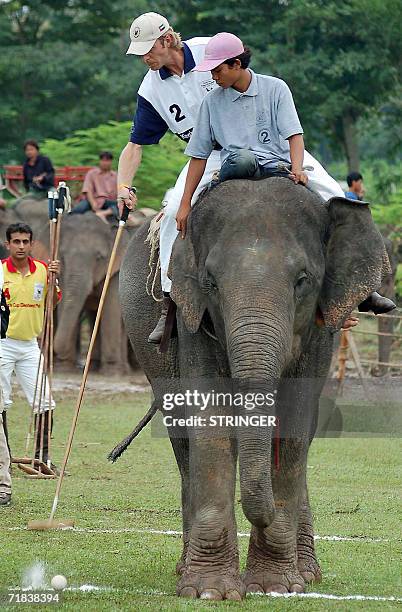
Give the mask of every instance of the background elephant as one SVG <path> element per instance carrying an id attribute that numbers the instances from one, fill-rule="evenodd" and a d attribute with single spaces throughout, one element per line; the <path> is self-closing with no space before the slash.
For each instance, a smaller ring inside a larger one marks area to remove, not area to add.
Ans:
<path id="1" fill-rule="evenodd" d="M 10 224 L 21 222 L 26 223 L 33 229 L 34 239 L 41 233 L 44 226 L 48 221 L 48 210 L 47 199 L 30 198 L 29 196 L 26 196 L 16 201 L 12 207 L 0 210 L 0 254 L 1 258 L 7 257 L 8 253 L 3 244 L 6 239 L 5 231 Z"/>
<path id="2" fill-rule="evenodd" d="M 60 284 L 64 296 L 57 310 L 57 326 L 54 343 L 56 368 L 67 370 L 75 368 L 79 357 L 77 350 L 81 316 L 84 311 L 92 324 L 95 316 L 117 228 L 105 223 L 92 214 L 84 215 L 67 215 L 62 218 L 60 250 L 61 271 Z M 97 358 L 101 372 L 112 374 L 121 374 L 127 372 L 127 337 L 123 327 L 118 294 L 118 270 L 129 239 L 129 231 L 125 229 L 120 243 L 105 303 L 99 331 Z M 36 255 L 42 258 L 48 255 L 48 229 L 46 228 L 39 237 L 35 251 Z"/>
<path id="3" fill-rule="evenodd" d="M 384 270 L 382 238 L 373 223 L 367 206 L 336 199 L 326 203 L 306 188 L 281 177 L 257 181 L 228 181 L 211 190 L 191 209 L 186 240 L 176 240 L 171 267 L 173 285 L 172 296 L 177 304 L 178 339 L 172 340 L 168 354 L 159 354 L 146 340 L 159 315 L 159 307 L 146 295 L 145 286 L 149 253 L 144 241 L 147 227 L 140 228 L 129 246 L 120 274 L 120 293 L 125 324 L 139 362 L 153 386 L 156 405 L 162 408 L 162 394 L 186 387 L 195 377 L 200 384 L 229 378 L 237 381 L 239 390 L 249 390 L 252 381 L 259 381 L 259 390 L 277 393 L 275 409 L 279 422 L 278 470 L 272 461 L 271 430 L 264 427 L 242 427 L 232 433 L 218 432 L 214 439 L 201 428 L 168 430 L 182 479 L 183 554 L 177 568 L 181 576 L 177 589 L 179 596 L 238 599 L 247 591 L 303 591 L 306 582 L 320 579 L 320 569 L 315 555 L 312 519 L 306 484 L 307 453 L 316 428 L 319 398 L 330 364 L 334 335 L 353 308 L 381 285 Z M 245 575 L 240 579 L 234 508 L 235 474 L 237 453 L 239 457 L 241 500 L 243 510 L 252 527 Z M 265 405 L 252 411 L 262 417 L 269 411 Z M 171 416 L 184 416 L 184 409 L 176 407 Z M 203 414 L 208 419 L 215 410 L 209 405 Z"/>

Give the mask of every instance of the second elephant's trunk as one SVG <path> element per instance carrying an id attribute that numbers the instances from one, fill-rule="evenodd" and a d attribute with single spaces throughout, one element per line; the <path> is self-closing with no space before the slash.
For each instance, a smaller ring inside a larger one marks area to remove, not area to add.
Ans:
<path id="1" fill-rule="evenodd" d="M 84 282 L 81 274 L 80 276 L 69 275 L 63 278 L 61 285 L 63 294 L 61 306 L 54 343 L 54 348 L 57 358 L 63 361 L 70 361 L 74 362 L 76 357 L 76 338 L 77 330 L 80 314 L 84 306 L 90 291 Z"/>

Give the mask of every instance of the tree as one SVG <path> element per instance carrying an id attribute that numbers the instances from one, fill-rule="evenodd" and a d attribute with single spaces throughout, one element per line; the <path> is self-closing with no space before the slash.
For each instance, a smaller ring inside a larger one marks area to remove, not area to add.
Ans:
<path id="1" fill-rule="evenodd" d="M 0 5 L 0 80 L 2 84 L 2 93 L 0 103 L 0 128 L 2 135 L 0 160 L 6 163 L 22 160 L 22 144 L 26 138 L 31 137 L 41 140 L 46 137 L 61 138 L 82 127 L 93 126 L 111 119 L 122 120 L 132 118 L 135 108 L 137 86 L 145 71 L 145 66 L 124 55 L 128 44 L 128 27 L 133 9 L 128 10 L 128 0 L 90 0 L 11 0 Z M 143 1 L 136 4 L 143 11 Z"/>
<path id="2" fill-rule="evenodd" d="M 399 0 L 268 0 L 264 3 L 257 0 L 228 0 L 220 6 L 211 0 L 188 1 L 175 5 L 178 27 L 190 34 L 211 34 L 224 30 L 238 34 L 255 52 L 253 65 L 257 70 L 279 76 L 288 82 L 293 92 L 307 136 L 307 142 L 317 143 L 326 138 L 337 147 L 343 146 L 350 171 L 359 169 L 358 120 L 374 112 L 394 95 L 400 82 L 400 58 L 402 54 L 402 5 Z"/>

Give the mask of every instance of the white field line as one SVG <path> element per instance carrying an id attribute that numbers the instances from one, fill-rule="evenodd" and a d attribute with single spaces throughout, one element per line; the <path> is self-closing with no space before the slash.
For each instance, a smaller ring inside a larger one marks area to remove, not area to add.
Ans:
<path id="1" fill-rule="evenodd" d="M 145 529 L 131 528 L 91 528 L 65 527 L 58 530 L 80 533 L 109 534 L 128 533 L 147 534 L 173 536 L 175 537 L 182 536 L 182 531 L 170 530 Z M 392 540 L 385 538 L 373 538 L 366 536 L 339 536 L 335 535 L 327 536 L 314 535 L 314 540 L 318 541 L 349 542 L 382 543 L 390 542 Z M 9 531 L 23 531 L 28 529 L 25 527 L 11 527 L 5 529 Z M 249 533 L 238 532 L 237 536 L 241 538 L 249 538 Z"/>
<path id="2" fill-rule="evenodd" d="M 170 530 L 145 529 L 131 528 L 90 528 L 66 527 L 64 528 L 60 528 L 59 530 L 77 533 L 100 533 L 109 534 L 128 533 L 147 534 L 173 536 L 182 536 L 182 531 Z M 314 540 L 344 542 L 355 542 L 378 543 L 390 542 L 390 540 L 386 538 L 373 538 L 366 536 L 339 536 L 335 535 L 327 536 L 314 535 Z M 27 527 L 8 527 L 6 531 L 22 531 L 27 530 Z M 237 536 L 241 538 L 243 537 L 248 538 L 250 533 L 237 532 Z"/>
<path id="3" fill-rule="evenodd" d="M 248 594 L 252 596 L 283 598 L 294 598 L 317 599 L 336 600 L 340 601 L 345 600 L 368 601 L 379 601 L 402 602 L 402 598 L 391 596 L 387 597 L 381 596 L 349 595 L 342 596 L 338 595 L 314 592 L 304 593 L 276 593 L 272 592 L 265 595 L 256 593 Z M 113 587 L 85 584 L 78 587 L 68 587 L 64 590 L 72 592 L 91 593 L 119 592 L 123 593 L 147 596 L 151 595 L 158 596 L 174 596 L 174 593 L 170 593 L 156 590 L 128 589 L 121 589 Z"/>

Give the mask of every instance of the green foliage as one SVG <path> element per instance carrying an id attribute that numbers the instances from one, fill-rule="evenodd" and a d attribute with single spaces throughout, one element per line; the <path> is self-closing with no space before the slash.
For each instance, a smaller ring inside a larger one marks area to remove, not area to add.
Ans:
<path id="1" fill-rule="evenodd" d="M 397 269 L 395 281 L 395 288 L 396 292 L 401 299 L 402 297 L 402 264 L 398 264 Z"/>
<path id="2" fill-rule="evenodd" d="M 0 2 L 0 80 L 2 84 L 0 103 L 0 163 L 21 162 L 22 156 L 21 145 L 26 138 L 65 138 L 78 129 L 92 127 L 111 120 L 123 121 L 131 119 L 134 112 L 136 91 L 145 69 L 138 58 L 125 56 L 128 40 L 128 28 L 134 17 L 150 9 L 164 13 L 183 37 L 212 35 L 221 30 L 231 31 L 240 36 L 253 50 L 252 68 L 278 76 L 289 82 L 305 129 L 307 146 L 320 151 L 319 157 L 325 162 L 342 158 L 345 151 L 358 162 L 358 138 L 363 137 L 363 157 L 398 159 L 401 144 L 400 61 L 402 54 L 402 3 L 398 0 L 266 0 L 228 0 L 218 3 L 213 0 L 48 0 L 8 0 Z"/>
<path id="3" fill-rule="evenodd" d="M 118 158 L 129 137 L 132 122 L 120 122 L 112 121 L 93 128 L 77 131 L 70 137 L 63 140 L 48 139 L 43 142 L 42 149 L 43 153 L 49 156 L 55 166 L 70 165 L 97 165 L 99 152 L 103 150 L 110 150 L 114 156 L 114 167 L 117 168 Z M 141 166 L 135 178 L 135 184 L 137 188 L 140 207 L 150 207 L 159 209 L 161 201 L 167 189 L 173 186 L 181 169 L 188 159 L 183 153 L 184 145 L 179 139 L 171 134 L 167 134 L 161 141 L 159 145 L 144 146 Z"/>

